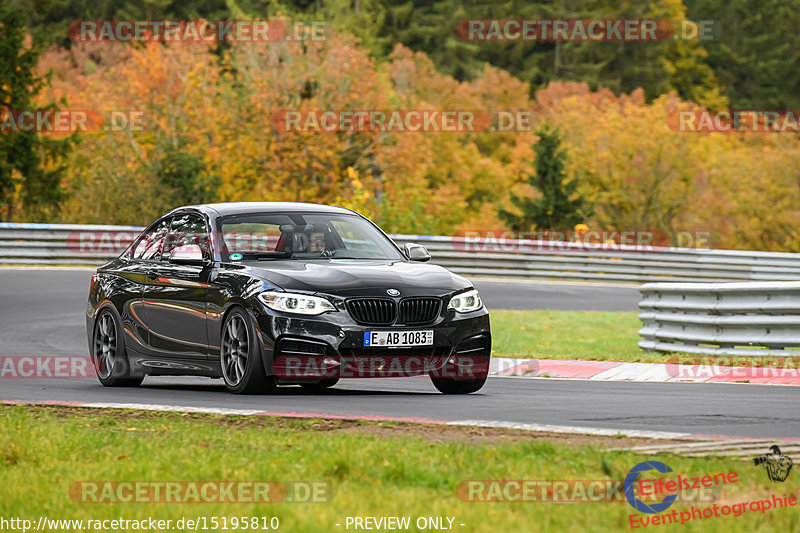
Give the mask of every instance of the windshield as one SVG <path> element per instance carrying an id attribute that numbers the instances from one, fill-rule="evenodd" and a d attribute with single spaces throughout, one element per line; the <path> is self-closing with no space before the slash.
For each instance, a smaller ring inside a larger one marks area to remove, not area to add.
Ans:
<path id="1" fill-rule="evenodd" d="M 219 226 L 223 243 L 221 253 L 223 261 L 262 260 L 356 259 L 379 259 L 400 260 L 404 258 L 389 240 L 369 222 L 359 216 L 342 214 L 259 213 L 227 216 L 220 219 Z"/>

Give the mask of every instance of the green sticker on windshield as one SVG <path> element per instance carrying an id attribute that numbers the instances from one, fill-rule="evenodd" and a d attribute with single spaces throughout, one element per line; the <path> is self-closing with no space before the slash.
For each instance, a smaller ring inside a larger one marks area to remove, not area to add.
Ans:
<path id="1" fill-rule="evenodd" d="M 230 259 L 233 261 L 238 261 L 243 259 L 243 255 L 239 253 L 235 253 L 230 255 Z"/>

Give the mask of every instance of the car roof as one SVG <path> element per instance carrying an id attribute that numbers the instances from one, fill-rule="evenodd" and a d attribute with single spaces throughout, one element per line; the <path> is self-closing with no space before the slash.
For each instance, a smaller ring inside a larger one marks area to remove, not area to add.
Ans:
<path id="1" fill-rule="evenodd" d="M 213 212 L 217 216 L 223 216 L 241 214 L 273 212 L 295 212 L 299 211 L 309 213 L 323 213 L 354 214 L 354 212 L 348 209 L 340 207 L 321 204 L 296 202 L 261 202 L 250 201 L 246 202 L 233 202 L 200 204 L 180 207 L 172 211 L 177 211 L 182 209 L 193 208 L 201 210 L 207 213 Z"/>

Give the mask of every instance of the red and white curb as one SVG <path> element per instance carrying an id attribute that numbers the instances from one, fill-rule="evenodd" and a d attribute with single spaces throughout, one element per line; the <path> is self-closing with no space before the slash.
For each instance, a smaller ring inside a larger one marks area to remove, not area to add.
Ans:
<path id="1" fill-rule="evenodd" d="M 729 367 L 710 364 L 658 363 L 636 363 L 604 361 L 506 358 L 493 357 L 490 364 L 489 377 L 504 377 L 574 379 L 601 381 L 655 382 L 731 383 L 800 386 L 800 368 L 767 366 L 763 367 Z M 88 356 L 0 356 L 0 379 L 47 378 L 95 378 L 91 361 Z M 797 364 L 794 359 L 786 358 L 786 363 Z M 428 376 L 416 376 L 423 379 Z"/>
<path id="2" fill-rule="evenodd" d="M 674 363 L 633 363 L 606 361 L 563 360 L 541 359 L 522 359 L 493 357 L 491 363 L 490 376 L 536 378 L 580 379 L 603 381 L 674 382 L 719 383 L 743 383 L 767 385 L 781 385 L 800 386 L 800 368 L 783 368 L 727 367 L 708 365 L 694 365 Z"/>
<path id="3" fill-rule="evenodd" d="M 730 457 L 748 461 L 751 461 L 753 457 L 769 450 L 772 445 L 776 444 L 775 439 L 724 439 L 726 440 L 707 441 L 673 444 L 660 444 L 637 446 L 622 448 L 616 448 L 608 451 L 631 451 L 644 455 L 659 455 L 669 453 L 679 454 L 685 457 Z M 800 439 L 785 439 L 780 444 L 781 453 L 795 455 L 800 453 Z"/>
<path id="4" fill-rule="evenodd" d="M 728 441 L 735 438 L 739 441 L 762 442 L 757 437 L 732 437 L 732 436 L 644 430 L 602 428 L 521 423 L 495 420 L 444 420 L 419 417 L 398 417 L 378 415 L 337 414 L 314 412 L 291 412 L 171 405 L 159 404 L 121 403 L 67 401 L 24 401 L 2 400 L 0 405 L 18 405 L 51 406 L 99 409 L 126 409 L 143 411 L 172 412 L 242 416 L 256 416 L 292 418 L 389 422 L 444 426 L 461 426 L 523 430 L 524 431 L 582 435 L 694 441 Z M 772 442 L 800 442 L 798 438 L 775 438 Z"/>

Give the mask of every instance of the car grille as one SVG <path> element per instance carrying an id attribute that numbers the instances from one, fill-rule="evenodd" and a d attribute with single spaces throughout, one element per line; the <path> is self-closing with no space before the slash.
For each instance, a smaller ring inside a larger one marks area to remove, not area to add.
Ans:
<path id="1" fill-rule="evenodd" d="M 399 310 L 400 322 L 406 324 L 418 324 L 431 322 L 438 316 L 441 304 L 441 300 L 437 298 L 410 298 L 401 301 Z"/>
<path id="2" fill-rule="evenodd" d="M 360 298 L 347 300 L 347 308 L 350 314 L 357 322 L 368 325 L 391 325 L 396 321 L 402 324 L 421 324 L 434 321 L 440 312 L 441 300 L 437 298 L 408 298 L 400 301 L 399 310 L 394 300 L 383 298 Z"/>
<path id="3" fill-rule="evenodd" d="M 382 298 L 360 298 L 348 300 L 346 304 L 348 310 L 351 316 L 358 322 L 369 325 L 389 325 L 395 322 L 397 310 L 394 300 Z"/>
<path id="4" fill-rule="evenodd" d="M 326 355 L 326 344 L 290 339 L 284 339 L 280 341 L 276 350 L 278 356 L 295 355 Z"/>

